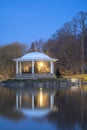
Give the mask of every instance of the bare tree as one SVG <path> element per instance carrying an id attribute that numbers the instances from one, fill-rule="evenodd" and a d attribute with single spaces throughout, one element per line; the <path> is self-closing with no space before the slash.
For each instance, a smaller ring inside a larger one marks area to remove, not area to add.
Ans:
<path id="1" fill-rule="evenodd" d="M 84 45 L 85 44 L 84 41 L 85 33 L 85 29 L 87 26 L 87 12 L 79 12 L 76 18 L 77 18 L 78 24 L 79 24 L 79 28 L 78 28 L 80 32 L 81 36 L 82 52 L 82 61 L 83 73 L 84 73 L 85 57 L 85 52 L 84 54 L 85 50 Z"/>
<path id="2" fill-rule="evenodd" d="M 16 42 L 16 43 L 9 44 L 4 46 L 0 47 L 0 74 L 5 78 L 10 78 L 14 76 L 15 74 L 15 63 L 12 59 L 20 57 L 25 53 L 26 47 L 24 44 L 21 44 Z"/>

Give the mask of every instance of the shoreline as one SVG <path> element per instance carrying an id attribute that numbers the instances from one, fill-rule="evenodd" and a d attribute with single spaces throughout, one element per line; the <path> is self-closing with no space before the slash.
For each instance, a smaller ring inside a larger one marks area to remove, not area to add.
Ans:
<path id="1" fill-rule="evenodd" d="M 71 81 L 63 78 L 52 78 L 50 79 L 36 79 L 38 80 L 30 79 L 10 79 L 0 82 L 0 86 L 4 87 L 15 88 L 21 88 L 34 87 L 37 88 L 35 87 L 39 88 L 41 87 L 44 88 L 60 88 L 65 87 L 69 87 L 73 84 L 70 82 Z"/>

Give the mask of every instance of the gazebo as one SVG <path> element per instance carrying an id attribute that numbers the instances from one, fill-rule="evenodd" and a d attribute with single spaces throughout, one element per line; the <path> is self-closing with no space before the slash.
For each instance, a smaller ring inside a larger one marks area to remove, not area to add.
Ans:
<path id="1" fill-rule="evenodd" d="M 55 62 L 59 59 L 56 59 L 52 58 L 45 54 L 40 52 L 31 52 L 27 54 L 26 54 L 20 58 L 14 59 L 13 59 L 16 63 L 16 78 L 20 78 L 24 79 L 22 78 L 26 79 L 24 78 L 28 79 L 33 78 L 38 78 L 51 77 L 55 77 L 54 70 L 54 62 Z"/>

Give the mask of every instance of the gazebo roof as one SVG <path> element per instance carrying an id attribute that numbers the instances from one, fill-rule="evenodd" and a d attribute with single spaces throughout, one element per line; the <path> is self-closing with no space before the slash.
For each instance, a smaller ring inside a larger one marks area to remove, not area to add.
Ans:
<path id="1" fill-rule="evenodd" d="M 26 54 L 20 58 L 14 59 L 16 61 L 29 61 L 36 60 L 36 61 L 40 60 L 44 60 L 48 61 L 52 60 L 53 61 L 57 61 L 57 59 L 52 58 L 45 54 L 40 52 L 31 52 L 27 54 Z"/>

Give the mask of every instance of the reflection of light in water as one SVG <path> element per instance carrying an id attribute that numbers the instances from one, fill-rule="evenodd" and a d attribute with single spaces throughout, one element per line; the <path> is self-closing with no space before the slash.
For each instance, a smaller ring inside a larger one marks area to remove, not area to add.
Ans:
<path id="1" fill-rule="evenodd" d="M 77 86 L 73 86 L 71 87 L 71 91 L 77 91 L 79 87 L 78 84 Z"/>
<path id="2" fill-rule="evenodd" d="M 43 99 L 42 92 L 42 88 L 40 88 L 40 107 L 42 107 Z"/>
<path id="3" fill-rule="evenodd" d="M 49 99 L 50 101 L 49 97 L 50 98 L 48 94 L 43 92 L 41 87 L 40 90 L 36 96 L 37 102 L 37 107 L 44 108 L 50 107 L 49 106 Z"/>
<path id="4" fill-rule="evenodd" d="M 81 88 L 83 91 L 87 92 L 87 85 L 83 85 L 85 86 L 81 86 L 83 87 Z"/>
<path id="5" fill-rule="evenodd" d="M 57 109 L 54 105 L 54 94 L 48 94 L 47 92 L 43 92 L 41 87 L 39 91 L 37 94 L 35 94 L 29 95 L 25 93 L 23 94 L 16 94 L 16 110 L 22 112 L 25 116 L 34 117 L 40 117 L 45 116 L 51 112 L 52 111 L 58 111 L 58 107 Z M 28 107 L 26 107 L 26 104 L 28 104 L 28 103 L 32 105 Z M 30 98 L 31 95 L 31 100 L 29 100 Z M 20 104 L 21 102 L 21 106 Z"/>

